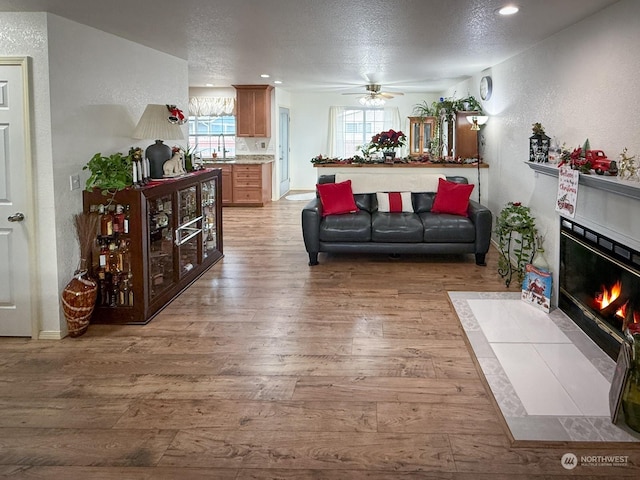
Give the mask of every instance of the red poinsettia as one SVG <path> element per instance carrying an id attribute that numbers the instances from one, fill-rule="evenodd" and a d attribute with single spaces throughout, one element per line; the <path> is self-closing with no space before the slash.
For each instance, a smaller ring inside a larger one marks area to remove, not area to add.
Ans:
<path id="1" fill-rule="evenodd" d="M 396 131 L 390 128 L 390 130 L 381 132 L 373 136 L 371 140 L 371 145 L 375 146 L 376 150 L 389 150 L 394 149 L 400 147 L 404 145 L 406 141 L 406 135 L 401 131 Z"/>

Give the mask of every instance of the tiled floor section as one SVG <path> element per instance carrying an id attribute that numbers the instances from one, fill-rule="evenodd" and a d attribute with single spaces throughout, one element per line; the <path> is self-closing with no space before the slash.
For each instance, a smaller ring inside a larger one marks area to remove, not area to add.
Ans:
<path id="1" fill-rule="evenodd" d="M 547 314 L 521 301 L 519 293 L 449 292 L 451 300 L 489 385 L 515 440 L 568 441 L 640 441 L 640 434 L 633 435 L 626 427 L 613 425 L 610 420 L 608 396 L 615 363 L 576 326 L 559 308 Z"/>

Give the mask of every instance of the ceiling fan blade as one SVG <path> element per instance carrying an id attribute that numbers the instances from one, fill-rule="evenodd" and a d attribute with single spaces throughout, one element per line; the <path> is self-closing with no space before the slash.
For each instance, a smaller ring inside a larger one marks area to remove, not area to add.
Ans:
<path id="1" fill-rule="evenodd" d="M 380 92 L 377 94 L 384 96 L 388 96 L 391 98 L 393 98 L 395 96 L 402 96 L 405 94 L 401 92 Z"/>

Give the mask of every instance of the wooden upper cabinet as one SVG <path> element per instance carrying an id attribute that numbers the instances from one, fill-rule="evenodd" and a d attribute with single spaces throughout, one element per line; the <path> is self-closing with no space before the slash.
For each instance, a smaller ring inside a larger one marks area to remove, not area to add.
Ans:
<path id="1" fill-rule="evenodd" d="M 471 124 L 467 121 L 467 117 L 480 114 L 477 112 L 472 112 L 462 111 L 457 113 L 456 117 L 455 148 L 455 156 L 463 159 L 472 158 L 476 158 L 478 155 L 478 131 L 471 130 Z"/>
<path id="2" fill-rule="evenodd" d="M 236 136 L 241 137 L 271 137 L 271 92 L 273 87 L 269 85 L 234 85 L 236 92 Z"/>

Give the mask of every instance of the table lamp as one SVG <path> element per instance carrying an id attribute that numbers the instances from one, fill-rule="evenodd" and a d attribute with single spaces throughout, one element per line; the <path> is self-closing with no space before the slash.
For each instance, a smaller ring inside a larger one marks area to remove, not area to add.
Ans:
<path id="1" fill-rule="evenodd" d="M 149 176 L 153 179 L 159 179 L 163 178 L 163 164 L 172 157 L 172 151 L 170 147 L 164 144 L 162 139 L 167 140 L 182 140 L 184 137 L 180 124 L 175 122 L 175 117 L 170 109 L 168 105 L 152 104 L 148 104 L 137 125 L 133 134 L 133 138 L 140 139 L 156 139 L 155 144 L 149 145 L 145 151 L 145 155 L 149 161 Z"/>

